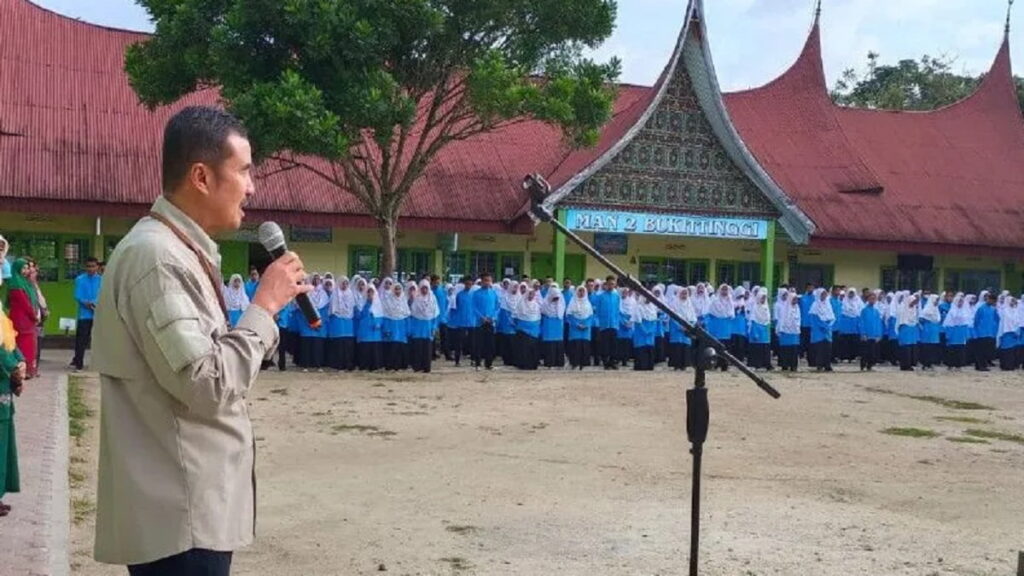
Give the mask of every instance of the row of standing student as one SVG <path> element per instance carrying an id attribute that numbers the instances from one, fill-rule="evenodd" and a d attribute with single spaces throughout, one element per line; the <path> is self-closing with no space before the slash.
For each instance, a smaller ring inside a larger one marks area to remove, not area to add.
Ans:
<path id="1" fill-rule="evenodd" d="M 492 367 L 495 358 L 524 369 L 551 367 L 600 365 L 613 370 L 633 359 L 635 369 L 646 370 L 665 361 L 678 370 L 692 365 L 692 343 L 682 328 L 651 304 L 616 286 L 612 276 L 602 286 L 558 287 L 505 281 L 494 287 L 489 275 L 453 286 L 442 287 L 437 280 L 401 286 L 386 278 L 381 284 L 383 294 L 378 299 L 373 284 L 357 276 L 352 285 L 343 277 L 336 288 L 332 276 L 326 275 L 311 295 L 327 322 L 319 332 L 305 326 L 291 308 L 282 314 L 281 326 L 288 344 L 285 348 L 302 368 L 429 370 L 430 361 L 442 355 L 459 365 L 465 354 L 477 366 Z M 836 361 L 859 361 L 866 371 L 885 360 L 909 370 L 918 363 L 928 369 L 943 362 L 955 369 L 970 363 L 985 371 L 997 356 L 1003 369 L 1012 370 L 1024 365 L 1024 319 L 1016 300 L 1004 294 L 996 302 L 976 304 L 960 293 L 943 307 L 934 295 L 868 293 L 867 302 L 861 301 L 856 290 L 841 291 L 838 298 L 819 288 L 802 296 L 782 288 L 771 311 L 765 289 L 722 286 L 713 294 L 705 283 L 692 287 L 655 285 L 653 293 L 690 321 L 702 323 L 713 336 L 728 344 L 733 353 L 756 368 L 772 369 L 773 352 L 783 370 L 795 370 L 799 356 L 807 356 L 809 366 L 828 372 Z M 233 277 L 229 290 L 239 293 L 240 277 Z M 440 350 L 433 350 L 434 333 L 440 334 Z"/>

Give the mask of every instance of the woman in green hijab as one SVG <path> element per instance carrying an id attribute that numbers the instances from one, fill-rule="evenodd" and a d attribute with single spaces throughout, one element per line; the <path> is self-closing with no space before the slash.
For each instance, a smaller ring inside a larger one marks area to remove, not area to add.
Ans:
<path id="1" fill-rule="evenodd" d="M 27 363 L 27 380 L 36 377 L 38 369 L 35 360 L 37 356 L 36 350 L 37 342 L 36 326 L 39 320 L 39 314 L 36 291 L 29 278 L 29 262 L 25 259 L 19 259 L 14 262 L 11 277 L 8 281 L 8 312 L 14 328 L 17 333 L 17 347 Z"/>

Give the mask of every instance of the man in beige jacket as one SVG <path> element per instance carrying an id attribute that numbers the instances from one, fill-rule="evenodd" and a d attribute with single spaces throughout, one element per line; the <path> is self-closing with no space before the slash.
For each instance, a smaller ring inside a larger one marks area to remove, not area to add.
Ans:
<path id="1" fill-rule="evenodd" d="M 279 337 L 274 315 L 306 288 L 299 285 L 305 273 L 298 257 L 290 252 L 269 266 L 251 304 L 234 329 L 229 329 L 221 290 L 220 257 L 212 236 L 240 228 L 245 200 L 254 193 L 251 151 L 243 126 L 229 114 L 213 108 L 190 107 L 172 117 L 165 128 L 162 163 L 163 195 L 154 203 L 150 216 L 141 220 L 119 244 L 109 261 L 95 317 L 95 365 L 101 379 L 100 447 L 95 557 L 100 562 L 128 565 L 130 575 L 229 575 L 232 551 L 252 542 L 255 519 L 254 441 L 245 400 L 258 375 L 262 361 L 275 351 Z"/>

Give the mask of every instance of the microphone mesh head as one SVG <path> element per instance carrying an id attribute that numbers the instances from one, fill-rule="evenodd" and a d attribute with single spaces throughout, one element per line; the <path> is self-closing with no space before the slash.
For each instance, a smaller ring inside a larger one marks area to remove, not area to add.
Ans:
<path id="1" fill-rule="evenodd" d="M 285 238 L 282 230 L 279 225 L 274 222 L 264 222 L 259 226 L 257 234 L 258 239 L 261 245 L 269 252 L 285 246 Z"/>

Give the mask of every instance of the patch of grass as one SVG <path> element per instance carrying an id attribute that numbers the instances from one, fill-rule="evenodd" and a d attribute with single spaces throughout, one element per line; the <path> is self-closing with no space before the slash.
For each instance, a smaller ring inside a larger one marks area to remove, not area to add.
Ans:
<path id="1" fill-rule="evenodd" d="M 331 427 L 332 434 L 338 434 L 344 432 L 362 433 L 374 437 L 385 437 L 396 436 L 395 432 L 388 430 L 384 430 L 376 426 L 368 425 L 336 424 Z"/>
<path id="2" fill-rule="evenodd" d="M 68 400 L 69 435 L 77 441 L 79 441 L 86 431 L 86 420 L 93 416 L 93 412 L 85 402 L 84 395 L 82 388 L 82 379 L 78 377 L 69 377 L 67 390 Z"/>
<path id="3" fill-rule="evenodd" d="M 939 434 L 930 429 L 926 429 L 909 427 L 892 427 L 880 431 L 885 434 L 904 437 L 921 438 L 933 438 L 939 436 Z"/>
<path id="4" fill-rule="evenodd" d="M 281 395 L 283 396 L 288 395 L 288 389 L 286 388 L 277 388 L 279 389 L 274 389 L 270 390 L 270 393 L 273 394 Z"/>
<path id="5" fill-rule="evenodd" d="M 1008 433 L 997 431 L 978 429 L 969 429 L 964 432 L 965 435 L 978 438 L 1002 440 L 1019 444 L 1024 445 L 1024 436 L 1017 434 Z"/>
<path id="6" fill-rule="evenodd" d="M 91 499 L 85 498 L 74 498 L 72 501 L 72 508 L 73 522 L 77 525 L 88 519 L 91 515 L 95 513 L 95 506 Z"/>
<path id="7" fill-rule="evenodd" d="M 446 557 L 440 559 L 440 561 L 449 564 L 452 569 L 456 571 L 470 570 L 474 567 L 469 561 L 461 557 Z"/>
<path id="8" fill-rule="evenodd" d="M 469 525 L 451 525 L 446 527 L 446 531 L 457 534 L 464 535 L 473 533 L 477 531 L 477 527 Z"/>
<path id="9" fill-rule="evenodd" d="M 941 421 L 974 424 L 989 424 L 992 422 L 988 420 L 970 417 L 952 416 L 939 416 L 934 419 Z"/>
<path id="10" fill-rule="evenodd" d="M 948 437 L 947 440 L 953 442 L 957 443 L 972 444 L 991 444 L 988 440 L 978 438 L 970 437 Z"/>
<path id="11" fill-rule="evenodd" d="M 941 397 L 926 395 L 911 395 L 874 387 L 865 387 L 864 390 L 875 393 L 896 396 L 936 404 L 950 409 L 959 410 L 982 410 L 993 411 L 997 410 L 996 408 L 978 403 L 946 399 Z"/>
<path id="12" fill-rule="evenodd" d="M 86 474 L 74 466 L 70 466 L 68 470 L 69 484 L 72 489 L 81 487 L 87 478 Z"/>
<path id="13" fill-rule="evenodd" d="M 928 402 L 940 405 L 947 408 L 958 410 L 982 410 L 993 411 L 997 409 L 980 403 L 951 400 L 933 396 L 920 396 L 908 395 L 907 398 Z"/>

